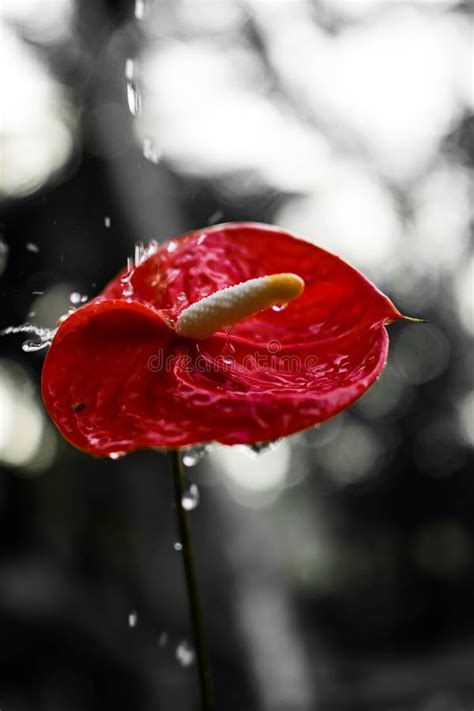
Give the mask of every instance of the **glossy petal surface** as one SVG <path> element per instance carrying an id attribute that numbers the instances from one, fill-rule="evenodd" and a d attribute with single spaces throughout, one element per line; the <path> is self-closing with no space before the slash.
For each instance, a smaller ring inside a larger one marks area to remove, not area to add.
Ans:
<path id="1" fill-rule="evenodd" d="M 389 342 L 384 323 L 401 317 L 393 304 L 359 273 L 336 256 L 276 228 L 240 223 L 197 231 L 161 246 L 129 275 L 133 294 L 123 273 L 112 281 L 98 300 L 78 310 L 62 324 L 46 358 L 43 375 L 43 394 L 46 406 L 63 435 L 76 446 L 98 456 L 148 447 L 174 447 L 214 440 L 227 444 L 250 443 L 276 438 L 311 426 L 344 410 L 368 388 L 384 367 Z M 203 341 L 179 338 L 169 326 L 186 306 L 231 284 L 277 272 L 296 272 L 307 284 L 303 295 L 278 312 L 268 309 L 234 326 L 230 333 L 220 332 Z"/>

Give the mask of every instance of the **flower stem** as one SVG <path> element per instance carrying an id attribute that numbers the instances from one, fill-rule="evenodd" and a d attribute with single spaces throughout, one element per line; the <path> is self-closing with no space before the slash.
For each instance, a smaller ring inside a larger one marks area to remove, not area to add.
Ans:
<path id="1" fill-rule="evenodd" d="M 193 555 L 192 542 L 187 512 L 182 505 L 182 501 L 184 493 L 184 475 L 180 452 L 172 449 L 167 451 L 173 479 L 174 493 L 174 504 L 176 512 L 179 535 L 182 551 L 191 623 L 197 660 L 200 687 L 201 705 L 202 711 L 212 711 L 213 706 L 211 684 L 208 659 L 204 635 L 204 631 L 197 584 L 197 580 Z"/>

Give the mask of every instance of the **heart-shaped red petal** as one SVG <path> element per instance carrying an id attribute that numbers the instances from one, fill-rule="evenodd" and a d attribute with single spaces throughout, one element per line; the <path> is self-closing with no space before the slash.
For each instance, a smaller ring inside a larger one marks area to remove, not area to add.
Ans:
<path id="1" fill-rule="evenodd" d="M 98 456 L 150 447 L 176 447 L 216 440 L 225 444 L 252 443 L 284 436 L 326 420 L 349 406 L 373 383 L 385 365 L 388 345 L 385 323 L 402 317 L 392 303 L 356 270 L 334 255 L 274 227 L 240 223 L 214 227 L 194 232 L 166 243 L 132 271 L 128 282 L 121 273 L 95 302 L 80 309 L 61 325 L 45 361 L 42 384 L 45 404 L 61 432 L 74 445 Z M 305 279 L 305 293 L 282 310 L 268 309 L 234 326 L 230 333 L 220 332 L 202 342 L 178 337 L 165 321 L 174 321 L 184 308 L 215 291 L 251 278 L 279 272 L 293 272 Z"/>

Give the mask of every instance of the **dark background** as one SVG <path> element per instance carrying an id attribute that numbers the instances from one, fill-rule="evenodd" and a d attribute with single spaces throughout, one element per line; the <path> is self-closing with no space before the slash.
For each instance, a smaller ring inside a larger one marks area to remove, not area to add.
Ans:
<path id="1" fill-rule="evenodd" d="M 425 325 L 393 325 L 389 363 L 379 383 L 347 413 L 313 431 L 289 438 L 258 458 L 238 448 L 217 448 L 186 473 L 200 488 L 200 504 L 191 514 L 218 709 L 229 711 L 463 711 L 474 706 L 474 480 L 470 466 L 474 438 L 472 372 L 472 166 L 473 162 L 472 21 L 468 3 L 440 2 L 156 2 L 137 2 L 23 1 L 2 5 L 0 55 L 3 73 L 0 194 L 0 328 L 29 322 L 49 328 L 68 309 L 72 292 L 93 297 L 124 264 L 138 241 L 161 240 L 210 223 L 243 219 L 280 224 L 342 255 L 374 280 L 405 313 L 429 319 Z M 172 488 L 164 454 L 145 451 L 114 462 L 93 460 L 62 441 L 42 409 L 39 386 L 43 352 L 22 352 L 24 334 L 1 337 L 0 367 L 0 711 L 197 710 L 196 666 L 181 663 L 176 651 L 190 639 L 183 577 L 172 507 Z"/>

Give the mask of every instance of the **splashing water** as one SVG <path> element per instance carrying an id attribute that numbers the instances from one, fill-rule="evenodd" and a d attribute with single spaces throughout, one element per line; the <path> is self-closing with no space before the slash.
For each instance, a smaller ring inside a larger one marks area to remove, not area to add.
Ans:
<path id="1" fill-rule="evenodd" d="M 121 279 L 122 289 L 122 295 L 126 297 L 132 296 L 134 292 L 132 281 L 131 282 L 135 269 L 138 267 L 157 251 L 158 247 L 158 243 L 153 239 L 146 247 L 140 242 L 135 245 L 134 254 L 134 258 L 127 258 L 127 269 Z"/>
<path id="2" fill-rule="evenodd" d="M 28 323 L 17 326 L 10 326 L 0 331 L 0 336 L 21 333 L 26 333 L 38 336 L 39 340 L 36 341 L 30 340 L 25 341 L 22 345 L 22 349 L 26 352 L 34 352 L 49 347 L 56 333 L 57 329 L 42 328 Z"/>
<path id="3" fill-rule="evenodd" d="M 211 444 L 205 444 L 197 445 L 183 449 L 182 458 L 183 463 L 186 467 L 190 467 L 194 466 L 208 453 L 213 449 L 215 445 Z"/>
<path id="4" fill-rule="evenodd" d="M 133 610 L 129 613 L 128 618 L 128 624 L 130 628 L 135 628 L 138 622 L 138 615 L 136 611 L 137 610 Z"/>
<path id="5" fill-rule="evenodd" d="M 178 662 L 181 666 L 186 667 L 190 666 L 194 661 L 195 657 L 195 653 L 192 647 L 188 641 L 184 640 L 177 645 L 175 656 Z"/>
<path id="6" fill-rule="evenodd" d="M 127 83 L 127 97 L 128 105 L 130 112 L 133 116 L 139 116 L 141 112 L 141 95 L 138 86 L 135 81 L 129 80 Z"/>
<path id="7" fill-rule="evenodd" d="M 196 509 L 199 504 L 200 498 L 200 493 L 197 485 L 194 483 L 189 486 L 189 487 L 184 493 L 181 502 L 182 508 L 188 511 Z"/>

